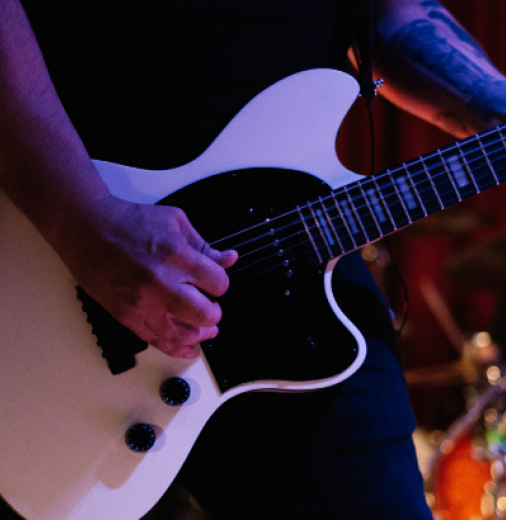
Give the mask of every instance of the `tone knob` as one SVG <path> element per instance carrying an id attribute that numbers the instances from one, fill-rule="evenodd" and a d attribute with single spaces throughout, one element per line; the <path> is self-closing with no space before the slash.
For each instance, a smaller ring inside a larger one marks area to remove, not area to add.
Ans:
<path id="1" fill-rule="evenodd" d="M 191 391 L 190 386 L 187 381 L 181 378 L 174 378 L 167 378 L 162 384 L 160 388 L 160 395 L 165 404 L 172 406 L 179 406 L 186 402 L 190 396 Z"/>
<path id="2" fill-rule="evenodd" d="M 148 424 L 137 423 L 128 428 L 125 435 L 125 440 L 128 448 L 135 452 L 141 453 L 149 451 L 154 445 L 156 438 L 155 431 Z"/>

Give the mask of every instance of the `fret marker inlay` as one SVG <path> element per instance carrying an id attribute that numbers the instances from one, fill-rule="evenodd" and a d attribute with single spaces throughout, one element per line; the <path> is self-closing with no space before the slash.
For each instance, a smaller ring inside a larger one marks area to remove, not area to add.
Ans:
<path id="1" fill-rule="evenodd" d="M 399 176 L 396 180 L 398 187 L 404 198 L 407 208 L 410 210 L 417 209 L 418 205 L 410 190 L 409 185 L 405 176 Z"/>
<path id="2" fill-rule="evenodd" d="M 459 188 L 466 187 L 469 183 L 466 173 L 462 165 L 461 158 L 457 155 L 452 155 L 454 156 L 447 157 L 446 160 L 450 169 L 454 175 L 456 181 Z"/>
<path id="3" fill-rule="evenodd" d="M 350 209 L 347 201 L 343 199 L 340 203 L 349 225 L 353 234 L 357 234 L 359 233 L 359 229 L 357 225 L 354 217 L 351 210 Z"/>
<path id="4" fill-rule="evenodd" d="M 371 188 L 366 192 L 373 207 L 375 212 L 378 219 L 381 223 L 385 222 L 387 220 L 384 212 L 383 211 L 380 201 L 376 195 L 375 189 Z"/>
<path id="5" fill-rule="evenodd" d="M 335 241 L 330 230 L 328 226 L 327 220 L 322 210 L 320 209 L 316 209 L 315 212 L 319 222 L 327 241 L 330 246 L 333 246 L 335 243 Z"/>

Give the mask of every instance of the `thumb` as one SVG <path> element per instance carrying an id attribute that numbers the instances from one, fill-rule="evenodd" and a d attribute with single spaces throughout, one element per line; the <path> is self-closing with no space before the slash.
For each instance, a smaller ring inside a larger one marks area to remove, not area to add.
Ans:
<path id="1" fill-rule="evenodd" d="M 238 260 L 238 255 L 237 251 L 233 250 L 229 250 L 221 252 L 217 250 L 210 248 L 207 252 L 207 256 L 217 263 L 217 264 L 226 269 L 232 266 Z"/>
<path id="2" fill-rule="evenodd" d="M 177 214 L 177 216 L 182 234 L 183 234 L 192 248 L 202 253 L 209 258 L 225 269 L 230 267 L 238 260 L 238 253 L 234 250 L 229 250 L 221 252 L 212 248 L 208 244 L 193 227 L 189 221 L 185 213 L 180 209 Z"/>

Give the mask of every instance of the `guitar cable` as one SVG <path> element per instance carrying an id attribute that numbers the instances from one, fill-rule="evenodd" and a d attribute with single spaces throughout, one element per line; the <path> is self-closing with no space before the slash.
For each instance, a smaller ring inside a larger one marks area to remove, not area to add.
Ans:
<path id="1" fill-rule="evenodd" d="M 409 295 L 408 288 L 399 265 L 393 253 L 387 237 L 382 239 L 400 283 L 403 291 L 402 319 L 398 328 L 394 330 L 397 338 L 399 339 L 407 321 L 409 308 Z M 376 173 L 375 168 L 375 155 L 376 147 L 374 122 L 371 104 L 366 102 L 366 106 L 368 114 L 370 131 L 370 147 L 371 153 L 370 174 L 373 175 Z M 393 320 L 395 314 L 391 310 Z"/>
<path id="2" fill-rule="evenodd" d="M 370 130 L 370 147 L 371 153 L 370 174 L 375 176 L 375 153 L 376 147 L 373 115 L 371 105 L 377 93 L 377 89 L 383 85 L 383 80 L 374 81 L 372 63 L 375 35 L 374 23 L 375 17 L 375 7 L 374 0 L 365 0 L 361 9 L 356 10 L 356 15 L 352 50 L 358 70 L 358 81 L 360 85 L 360 95 L 364 100 L 368 114 Z M 403 316 L 399 327 L 393 331 L 399 339 L 407 320 L 409 303 L 408 289 L 398 263 L 393 255 L 391 248 L 385 236 L 383 241 L 403 290 L 404 299 L 403 306 Z M 391 311 L 393 323 L 396 314 Z"/>

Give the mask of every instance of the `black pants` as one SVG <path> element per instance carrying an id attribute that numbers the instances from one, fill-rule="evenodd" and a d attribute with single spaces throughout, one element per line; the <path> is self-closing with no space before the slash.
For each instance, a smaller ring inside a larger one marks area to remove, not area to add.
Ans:
<path id="1" fill-rule="evenodd" d="M 426 504 L 411 435 L 415 425 L 402 372 L 391 337 L 391 327 L 380 296 L 366 268 L 356 255 L 348 255 L 337 264 L 345 283 L 357 284 L 356 310 L 350 309 L 355 322 L 361 322 L 368 333 L 377 339 L 368 338 L 368 353 L 363 366 L 348 380 L 330 389 L 304 394 L 278 394 L 258 393 L 242 395 L 234 398 L 217 411 L 203 431 L 178 477 L 178 481 L 192 492 L 213 520 L 307 520 L 430 520 L 432 516 Z M 382 308 L 364 304 L 372 296 Z M 361 308 L 369 315 L 361 315 Z"/>
<path id="2" fill-rule="evenodd" d="M 401 368 L 391 341 L 391 329 L 379 294 L 363 263 L 354 255 L 348 255 L 337 264 L 344 286 L 348 283 L 356 285 L 356 290 L 348 295 L 348 314 L 369 339 L 367 357 L 359 371 L 343 383 L 329 389 L 303 394 L 280 394 L 258 393 L 241 395 L 226 403 L 217 411 L 203 431 L 178 477 L 178 482 L 191 491 L 213 520 L 430 520 L 432 516 L 426 505 L 411 436 L 414 426 L 414 421 Z M 4 520 L 18 519 L 7 506 L 0 502 L 0 515 Z"/>

